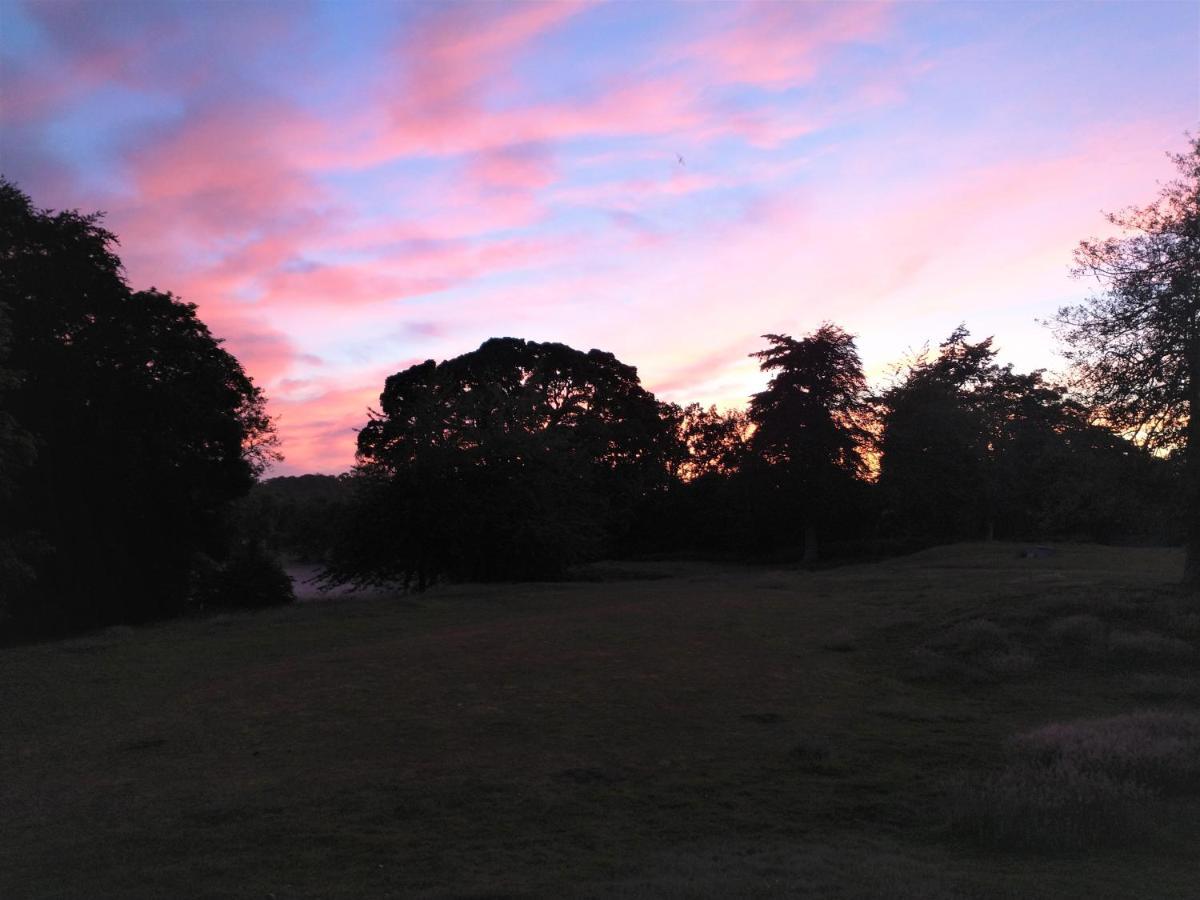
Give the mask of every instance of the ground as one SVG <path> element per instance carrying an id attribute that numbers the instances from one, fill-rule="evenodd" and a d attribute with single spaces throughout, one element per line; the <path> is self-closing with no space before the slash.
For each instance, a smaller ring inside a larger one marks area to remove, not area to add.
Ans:
<path id="1" fill-rule="evenodd" d="M 353 598 L 127 629 L 0 651 L 0 897 L 731 897 L 1195 897 L 1200 878 L 1200 801 L 1185 790 L 1156 798 L 1152 827 L 1100 851 L 1012 847 L 976 835 L 954 792 L 1004 767 L 1009 737 L 1049 723 L 1154 709 L 1185 716 L 1200 710 L 1195 652 L 1200 610 L 1169 586 L 1183 562 L 1178 551 L 1062 545 L 1049 558 L 1025 559 L 1014 544 L 943 547 L 890 562 L 814 572 L 677 563 L 596 566 L 570 584 L 441 587 L 418 596 Z M 1102 644 L 1080 649 L 1092 628 L 1103 628 Z"/>

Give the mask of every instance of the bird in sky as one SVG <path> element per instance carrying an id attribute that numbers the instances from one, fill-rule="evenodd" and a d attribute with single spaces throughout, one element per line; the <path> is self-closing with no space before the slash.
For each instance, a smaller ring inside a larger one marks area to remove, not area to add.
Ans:
<path id="1" fill-rule="evenodd" d="M 687 166 L 683 156 L 677 153 L 677 158 L 678 164 L 682 166 Z"/>

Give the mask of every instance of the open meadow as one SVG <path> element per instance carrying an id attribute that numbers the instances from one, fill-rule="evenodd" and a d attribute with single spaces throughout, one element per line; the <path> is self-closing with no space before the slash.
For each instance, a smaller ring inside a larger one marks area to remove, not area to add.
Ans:
<path id="1" fill-rule="evenodd" d="M 734 896 L 1187 898 L 1200 883 L 1200 611 L 1171 586 L 1183 561 L 1180 551 L 1061 545 L 1050 558 L 1025 559 L 1013 544 L 960 544 L 875 564 L 815 571 L 673 562 L 596 565 L 568 583 L 442 586 L 420 595 L 314 602 L 260 612 L 227 614 L 0 650 L 0 895 L 4 897 L 727 897 Z"/>

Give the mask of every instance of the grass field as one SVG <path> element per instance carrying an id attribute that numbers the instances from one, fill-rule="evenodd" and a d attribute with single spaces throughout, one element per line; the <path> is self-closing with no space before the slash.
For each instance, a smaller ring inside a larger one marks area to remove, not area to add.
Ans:
<path id="1" fill-rule="evenodd" d="M 1200 709 L 1200 611 L 1169 587 L 1182 562 L 1176 551 L 1061 546 L 1051 559 L 1022 559 L 1012 544 L 944 547 L 880 564 L 812 572 L 672 563 L 595 567 L 587 580 L 559 584 L 443 587 L 413 598 L 348 599 L 131 629 L 0 651 L 0 893 L 1 897 L 727 897 L 734 896 L 1195 898 L 1200 892 L 1200 728 L 1191 733 Z M 1077 720 L 1103 722 L 1038 732 L 1045 725 Z M 1029 778 L 1081 780 L 1030 787 Z"/>

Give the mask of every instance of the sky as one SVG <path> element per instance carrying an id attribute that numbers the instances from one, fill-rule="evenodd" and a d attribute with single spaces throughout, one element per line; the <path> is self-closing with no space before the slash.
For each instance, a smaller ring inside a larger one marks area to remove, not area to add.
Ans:
<path id="1" fill-rule="evenodd" d="M 1069 275 L 1072 250 L 1081 239 L 1109 233 L 1102 212 L 1146 204 L 1173 172 L 1168 158 L 1200 124 L 1200 3 L 615 3 L 167 2 L 0 2 L 0 171 L 43 207 L 104 210 L 133 288 L 159 287 L 189 300 L 267 394 L 286 459 L 269 474 L 345 471 L 353 462 L 354 440 L 388 375 L 420 361 L 458 356 L 496 335 L 611 350 L 663 400 L 741 407 L 766 381 L 750 357 L 767 333 L 807 334 L 828 319 L 855 333 L 868 375 L 879 382 L 911 351 L 939 342 L 964 321 L 975 337 L 993 336 L 1003 359 L 1023 370 L 1064 366 L 1043 320 L 1092 289 Z"/>

